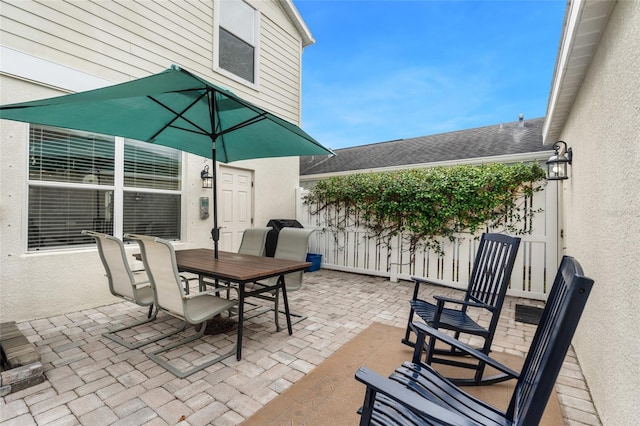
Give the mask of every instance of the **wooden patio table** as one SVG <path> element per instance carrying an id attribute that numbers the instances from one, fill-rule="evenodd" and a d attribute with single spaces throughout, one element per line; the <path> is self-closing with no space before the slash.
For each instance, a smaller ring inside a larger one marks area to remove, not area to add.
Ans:
<path id="1" fill-rule="evenodd" d="M 195 249 L 176 250 L 177 267 L 180 272 L 187 272 L 197 274 L 200 278 L 202 288 L 203 278 L 238 283 L 238 326 L 236 358 L 241 361 L 243 330 L 244 304 L 245 298 L 264 293 L 281 290 L 284 304 L 288 333 L 292 336 L 292 328 L 285 283 L 285 274 L 302 270 L 311 266 L 310 262 L 249 255 L 220 251 L 218 260 L 214 258 L 214 250 L 201 248 Z M 253 290 L 247 292 L 245 284 L 278 276 L 277 284 Z"/>

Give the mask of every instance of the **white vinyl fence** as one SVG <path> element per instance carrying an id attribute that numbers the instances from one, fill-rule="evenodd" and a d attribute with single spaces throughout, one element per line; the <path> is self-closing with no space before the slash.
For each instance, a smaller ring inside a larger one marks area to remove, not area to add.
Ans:
<path id="1" fill-rule="evenodd" d="M 452 243 L 447 240 L 443 243 L 444 255 L 439 255 L 432 250 L 419 248 L 412 259 L 408 245 L 401 236 L 395 237 L 389 242 L 370 237 L 364 229 L 349 228 L 342 232 L 332 232 L 327 226 L 326 211 L 313 215 L 304 200 L 308 191 L 298 187 L 297 220 L 306 227 L 312 227 L 318 230 L 311 235 L 310 252 L 322 254 L 322 268 L 379 276 L 389 277 L 391 281 L 410 280 L 412 276 L 427 277 L 457 288 L 466 288 L 478 243 L 471 234 L 458 235 Z M 527 200 L 528 208 L 533 211 L 543 209 L 540 213 L 535 214 L 530 224 L 532 230 L 530 234 L 519 235 L 522 239 L 511 279 L 509 295 L 545 300 L 558 267 L 557 216 L 557 185 L 546 185 L 542 191 L 536 193 L 532 200 Z"/>

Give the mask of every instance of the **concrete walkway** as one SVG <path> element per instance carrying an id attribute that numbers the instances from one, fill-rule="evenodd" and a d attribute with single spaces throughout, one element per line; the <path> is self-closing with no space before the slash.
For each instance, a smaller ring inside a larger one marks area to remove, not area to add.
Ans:
<path id="1" fill-rule="evenodd" d="M 388 279 L 324 270 L 306 274 L 303 289 L 289 294 L 291 310 L 309 315 L 306 320 L 295 325 L 293 337 L 283 331 L 276 334 L 272 314 L 265 314 L 247 321 L 243 346 L 243 359 L 239 362 L 233 357 L 183 379 L 179 379 L 149 359 L 145 353 L 159 347 L 154 343 L 137 350 L 130 350 L 101 336 L 108 326 L 144 317 L 146 309 L 115 299 L 113 305 L 17 324 L 23 333 L 38 347 L 48 380 L 43 383 L 3 397 L 0 402 L 0 425 L 237 425 L 298 380 L 374 321 L 404 328 L 407 320 L 408 304 L 413 288 L 410 282 L 390 283 Z M 566 425 L 600 424 L 574 353 L 571 348 L 556 385 Z M 535 330 L 535 326 L 518 322 L 514 318 L 516 304 L 542 305 L 538 302 L 507 297 L 493 349 L 524 355 Z M 187 360 L 200 358 L 215 348 L 231 344 L 236 331 L 228 335 L 205 336 L 172 355 Z M 161 313 L 154 324 L 155 329 L 173 327 L 177 321 Z M 460 293 L 431 287 L 423 294 L 456 294 Z"/>

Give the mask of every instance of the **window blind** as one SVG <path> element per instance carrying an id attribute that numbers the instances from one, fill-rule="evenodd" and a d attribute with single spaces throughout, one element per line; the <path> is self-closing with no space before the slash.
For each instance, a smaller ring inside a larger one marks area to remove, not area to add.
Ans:
<path id="1" fill-rule="evenodd" d="M 64 129 L 42 126 L 30 126 L 29 158 L 29 179 L 33 180 L 108 185 L 114 185 L 114 137 Z"/>
<path id="2" fill-rule="evenodd" d="M 30 129 L 29 158 L 27 248 L 31 251 L 94 243 L 93 239 L 82 236 L 81 231 L 86 229 L 113 235 L 115 224 L 120 223 L 124 232 L 142 233 L 172 240 L 180 239 L 181 203 L 181 153 L 177 150 L 133 140 L 125 140 L 117 145 L 114 137 L 52 127 L 31 125 Z M 124 158 L 124 172 L 114 173 L 115 158 Z M 115 198 L 122 198 L 121 205 L 115 205 Z M 114 197 L 117 191 L 122 192 L 122 197 Z"/>
<path id="3" fill-rule="evenodd" d="M 180 168 L 181 158 L 180 151 L 171 148 L 133 140 L 125 139 L 124 150 L 124 186 L 127 187 L 174 190 L 179 190 L 181 185 L 180 180 Z"/>
<path id="4" fill-rule="evenodd" d="M 181 199 L 180 195 L 170 194 L 124 191 L 124 201 L 123 230 L 124 234 L 133 233 L 154 236 L 169 240 L 178 240 L 180 237 L 180 224 L 181 220 L 180 213 L 180 207 Z"/>
<path id="5" fill-rule="evenodd" d="M 29 190 L 28 231 L 28 250 L 36 250 L 90 243 L 94 240 L 80 234 L 83 229 L 93 230 L 109 234 L 113 234 L 113 190 L 96 190 L 76 188 L 30 185 Z"/>

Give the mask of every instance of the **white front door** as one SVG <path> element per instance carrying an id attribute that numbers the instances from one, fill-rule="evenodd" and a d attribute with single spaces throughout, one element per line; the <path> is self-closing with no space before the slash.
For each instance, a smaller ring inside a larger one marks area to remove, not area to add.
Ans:
<path id="1" fill-rule="evenodd" d="M 238 250 L 244 230 L 253 226 L 253 171 L 225 166 L 220 165 L 218 171 L 219 197 L 218 207 L 219 211 L 218 218 L 218 224 L 221 228 L 220 233 L 220 241 L 219 246 L 220 250 L 234 252 Z"/>

